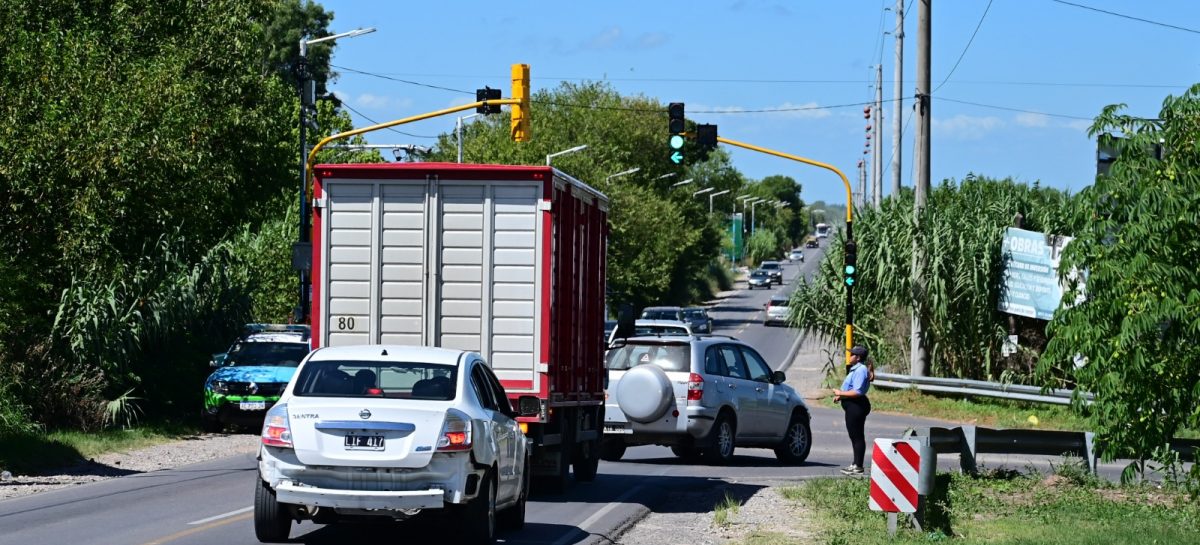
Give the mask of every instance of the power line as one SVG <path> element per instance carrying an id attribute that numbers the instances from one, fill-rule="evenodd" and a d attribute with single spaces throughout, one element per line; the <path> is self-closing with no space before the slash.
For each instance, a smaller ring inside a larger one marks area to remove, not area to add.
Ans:
<path id="1" fill-rule="evenodd" d="M 1042 112 L 1002 106 L 992 105 L 974 102 L 959 100 L 939 96 L 934 98 L 938 100 L 992 109 L 1008 111 L 1041 115 L 1060 118 L 1079 120 L 1092 121 L 1093 118 L 1061 114 Z"/>
<path id="2" fill-rule="evenodd" d="M 930 94 L 934 94 L 950 79 L 971 46 L 989 11 L 993 0 L 989 0 L 989 1 L 976 27 L 967 43 L 956 62 L 945 78 Z"/>
<path id="3" fill-rule="evenodd" d="M 381 123 L 369 117 L 350 106 L 346 101 L 341 101 L 341 104 L 352 112 L 374 125 L 380 124 Z M 436 136 L 418 135 L 398 130 L 392 127 L 388 127 L 387 129 L 406 136 L 417 138 L 434 139 L 439 138 Z"/>
<path id="4" fill-rule="evenodd" d="M 463 94 L 474 95 L 474 92 L 419 82 L 397 78 L 381 74 L 373 73 L 341 66 L 330 64 L 330 66 L 337 69 L 383 79 L 411 85 L 459 93 Z"/>
<path id="5" fill-rule="evenodd" d="M 1070 2 L 1063 0 L 1050 0 L 1052 1 L 1061 4 L 1097 12 L 1113 16 L 1136 21 L 1150 24 L 1166 28 L 1174 29 L 1196 34 L 1200 34 L 1200 30 L 1193 29 L 1169 24 L 1137 17 L 1114 12 L 1076 3 Z"/>

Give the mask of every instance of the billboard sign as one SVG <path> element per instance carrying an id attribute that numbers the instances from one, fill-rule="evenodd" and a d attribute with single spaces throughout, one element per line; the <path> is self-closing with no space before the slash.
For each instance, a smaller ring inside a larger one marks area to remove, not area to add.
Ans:
<path id="1" fill-rule="evenodd" d="M 1059 263 L 1063 249 L 1073 237 L 1057 236 L 1010 227 L 1005 232 L 1002 243 L 1002 255 L 1004 262 L 1002 277 L 1002 291 L 998 307 L 1001 312 L 1049 321 L 1061 302 L 1064 289 L 1058 278 Z"/>

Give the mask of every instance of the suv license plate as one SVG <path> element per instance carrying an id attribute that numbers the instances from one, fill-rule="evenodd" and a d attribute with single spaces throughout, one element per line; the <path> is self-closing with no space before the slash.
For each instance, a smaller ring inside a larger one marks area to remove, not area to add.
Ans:
<path id="1" fill-rule="evenodd" d="M 239 409 L 245 411 L 266 410 L 266 401 L 250 401 L 248 402 L 239 402 Z"/>
<path id="2" fill-rule="evenodd" d="M 623 424 L 605 424 L 604 429 L 604 433 L 621 434 L 632 434 L 633 430 L 627 427 Z"/>
<path id="3" fill-rule="evenodd" d="M 349 434 L 345 436 L 344 446 L 348 450 L 384 450 L 385 437 L 381 435 L 357 435 Z"/>

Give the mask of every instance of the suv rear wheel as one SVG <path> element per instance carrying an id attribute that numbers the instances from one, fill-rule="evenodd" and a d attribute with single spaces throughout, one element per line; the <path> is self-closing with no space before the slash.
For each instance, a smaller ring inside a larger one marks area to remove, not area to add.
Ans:
<path id="1" fill-rule="evenodd" d="M 732 418 L 726 413 L 722 413 L 717 419 L 709 433 L 708 440 L 708 445 L 702 453 L 709 462 L 720 465 L 725 465 L 732 461 L 735 448 L 736 425 Z"/>
<path id="2" fill-rule="evenodd" d="M 600 447 L 600 459 L 607 461 L 619 461 L 623 456 L 627 448 L 624 442 L 620 439 L 606 438 L 601 440 Z"/>

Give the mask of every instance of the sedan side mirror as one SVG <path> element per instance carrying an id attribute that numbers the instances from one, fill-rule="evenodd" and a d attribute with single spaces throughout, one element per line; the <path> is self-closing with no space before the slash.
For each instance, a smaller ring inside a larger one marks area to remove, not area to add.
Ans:
<path id="1" fill-rule="evenodd" d="M 770 377 L 770 382 L 773 384 L 783 384 L 786 380 L 786 376 L 784 372 L 780 371 L 774 371 Z"/>
<path id="2" fill-rule="evenodd" d="M 535 396 L 528 396 L 520 396 L 517 401 L 518 408 L 517 412 L 519 416 L 526 417 L 533 417 L 541 415 L 541 400 Z"/>
<path id="3" fill-rule="evenodd" d="M 227 357 L 227 353 L 221 353 L 217 354 L 213 354 L 210 363 L 210 367 L 222 367 L 225 363 Z"/>

